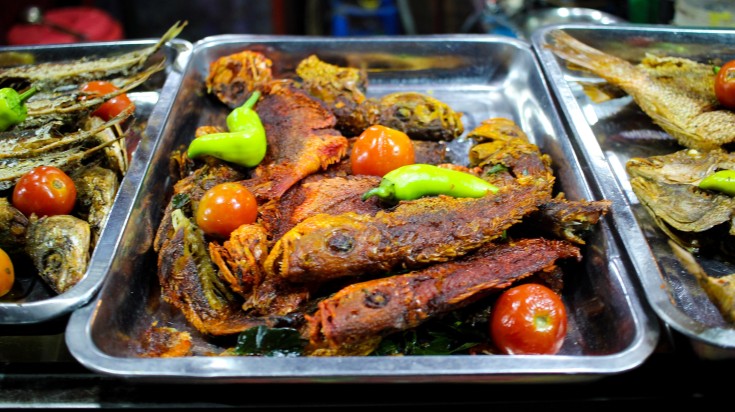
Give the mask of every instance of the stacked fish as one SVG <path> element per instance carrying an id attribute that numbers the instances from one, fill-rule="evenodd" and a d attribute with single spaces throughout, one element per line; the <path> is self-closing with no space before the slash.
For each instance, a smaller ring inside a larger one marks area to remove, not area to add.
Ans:
<path id="1" fill-rule="evenodd" d="M 723 249 L 724 258 L 732 261 L 735 257 L 726 245 L 732 245 L 735 238 L 735 153 L 729 152 L 735 142 L 735 112 L 720 102 L 716 94 L 715 80 L 718 67 L 712 64 L 693 61 L 682 57 L 647 55 L 638 65 L 603 52 L 583 43 L 561 30 L 554 30 L 552 34 L 553 44 L 548 45 L 551 51 L 577 68 L 591 72 L 622 90 L 664 131 L 677 141 L 680 148 L 677 152 L 664 155 L 631 158 L 626 165 L 632 190 L 657 225 L 675 244 L 673 251 L 678 257 L 690 252 L 697 253 L 704 248 Z M 695 275 L 725 318 L 735 323 L 735 284 L 732 280 L 735 275 L 716 278 L 708 276 L 700 268 L 690 271 Z M 692 267 L 693 255 L 684 259 L 686 267 Z"/>
<path id="2" fill-rule="evenodd" d="M 185 149 L 172 154 L 176 184 L 154 239 L 162 301 L 187 320 L 184 328 L 173 328 L 167 319 L 157 319 L 137 341 L 141 356 L 155 357 L 205 355 L 254 354 L 241 349 L 217 350 L 201 343 L 262 329 L 273 331 L 284 328 L 295 330 L 306 345 L 301 354 L 312 356 L 368 355 L 375 352 L 383 340 L 482 301 L 519 281 L 540 278 L 560 291 L 562 272 L 559 261 L 581 259 L 582 234 L 594 226 L 610 207 L 609 201 L 569 201 L 561 194 L 553 195 L 555 179 L 550 157 L 540 151 L 511 119 L 489 118 L 466 134 L 473 147 L 463 165 L 448 162 L 444 145 L 464 133 L 460 113 L 431 96 L 409 91 L 371 98 L 366 97 L 367 78 L 361 69 L 331 65 L 312 55 L 299 63 L 294 78 L 273 78 L 270 59 L 258 52 L 248 50 L 219 58 L 210 65 L 205 88 L 229 108 L 237 107 L 256 93 L 262 95 L 254 107 L 264 126 L 267 142 L 266 156 L 256 167 L 244 168 L 211 155 L 191 159 Z M 438 165 L 480 177 L 498 188 L 497 193 L 480 197 L 426 196 L 384 205 L 377 197 L 364 198 L 365 193 L 381 184 L 381 177 L 353 173 L 349 157 L 357 134 L 373 124 L 386 124 L 409 135 L 418 148 L 415 162 Z M 249 189 L 258 202 L 258 221 L 238 226 L 226 239 L 210 236 L 197 226 L 195 214 L 206 190 L 224 182 L 234 182 Z M 201 126 L 192 138 L 222 132 L 223 125 Z"/>
<path id="3" fill-rule="evenodd" d="M 107 120 L 90 115 L 104 103 L 137 87 L 165 67 L 165 59 L 152 62 L 151 57 L 168 41 L 176 37 L 186 24 L 177 22 L 155 45 L 136 51 L 108 57 L 91 57 L 69 62 L 51 62 L 10 67 L 0 70 L 0 87 L 18 90 L 34 89 L 35 93 L 24 102 L 27 115 L 23 120 L 0 132 L 0 247 L 12 255 L 26 255 L 30 257 L 37 271 L 55 293 L 63 293 L 78 283 L 86 272 L 87 264 L 114 202 L 120 181 L 127 171 L 130 156 L 125 137 L 134 120 L 134 105 Z M 20 178 L 39 166 L 52 166 L 62 170 L 72 177 L 77 191 L 76 207 L 71 213 L 50 216 L 24 215 L 9 201 L 11 191 Z M 83 87 L 91 81 L 105 81 L 115 86 L 112 92 L 90 95 Z"/>

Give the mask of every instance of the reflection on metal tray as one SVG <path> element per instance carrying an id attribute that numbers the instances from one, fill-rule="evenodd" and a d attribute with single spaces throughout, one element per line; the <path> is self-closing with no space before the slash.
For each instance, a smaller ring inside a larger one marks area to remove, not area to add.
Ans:
<path id="1" fill-rule="evenodd" d="M 546 48 L 552 30 L 561 29 L 579 40 L 605 52 L 638 63 L 647 53 L 688 58 L 705 63 L 735 58 L 735 51 L 732 47 L 735 33 L 727 30 L 707 30 L 675 28 L 663 26 L 597 26 L 581 24 L 549 26 L 534 34 L 533 44 L 554 92 L 561 102 L 563 113 L 571 124 L 574 138 L 595 177 L 604 191 L 604 196 L 615 201 L 616 207 L 612 217 L 620 231 L 646 296 L 656 312 L 669 326 L 687 336 L 700 356 L 707 358 L 735 357 L 735 326 L 727 323 L 704 293 L 691 273 L 686 270 L 674 255 L 666 237 L 639 203 L 628 182 L 625 164 L 631 158 L 672 153 L 681 148 L 664 132 L 627 96 L 602 103 L 593 103 L 583 90 L 579 81 L 600 81 L 599 77 L 572 70 Z M 700 257 L 698 262 L 712 276 L 735 273 L 734 263 Z"/>
<path id="2" fill-rule="evenodd" d="M 68 348 L 75 358 L 92 370 L 123 377 L 161 380 L 176 379 L 217 381 L 350 382 L 529 381 L 548 382 L 589 380 L 637 367 L 652 353 L 659 336 L 658 322 L 635 295 L 628 263 L 621 258 L 613 230 L 605 220 L 597 226 L 582 251 L 585 258 L 578 271 L 567 275 L 563 295 L 570 308 L 570 331 L 560 354 L 553 356 L 468 356 L 272 357 L 223 357 L 137 358 L 129 341 L 169 309 L 159 304 L 160 290 L 156 273 L 156 257 L 150 245 L 172 187 L 168 168 L 170 152 L 191 140 L 196 127 L 224 117 L 226 108 L 205 94 L 204 81 L 211 62 L 222 56 L 248 49 L 264 51 L 273 61 L 275 72 L 291 73 L 299 61 L 314 53 L 326 62 L 377 65 L 369 68 L 369 94 L 377 96 L 397 91 L 427 92 L 464 114 L 465 131 L 492 117 L 511 117 L 553 161 L 559 187 L 569 199 L 598 199 L 599 189 L 588 186 L 529 44 L 502 36 L 442 36 L 345 39 L 231 35 L 208 38 L 196 43 L 179 90 L 171 97 L 174 101 L 153 160 L 146 171 L 129 219 L 137 224 L 127 225 L 110 266 L 110 274 L 95 301 L 73 313 L 66 334 Z"/>
<path id="3" fill-rule="evenodd" d="M 170 101 L 159 99 L 159 95 L 168 95 L 167 89 L 177 89 L 183 67 L 193 46 L 189 41 L 174 39 L 166 44 L 158 54 L 167 58 L 165 70 L 156 74 L 128 95 L 136 105 L 135 123 L 129 140 L 141 140 L 130 163 L 128 171 L 122 180 L 106 226 L 102 231 L 97 245 L 91 255 L 84 278 L 75 286 L 61 295 L 54 293 L 35 272 L 30 276 L 24 276 L 24 267 L 32 267 L 29 261 L 16 264 L 16 283 L 12 293 L 0 299 L 0 324 L 11 325 L 39 324 L 65 315 L 88 302 L 98 290 L 107 274 L 110 261 L 131 208 L 133 199 L 141 180 L 141 175 L 151 158 L 151 149 L 160 136 L 160 122 L 151 119 L 161 119 L 169 109 Z M 0 48 L 0 64 L 6 65 L 63 61 L 92 56 L 112 56 L 150 46 L 156 43 L 158 39 L 110 42 L 12 47 Z"/>

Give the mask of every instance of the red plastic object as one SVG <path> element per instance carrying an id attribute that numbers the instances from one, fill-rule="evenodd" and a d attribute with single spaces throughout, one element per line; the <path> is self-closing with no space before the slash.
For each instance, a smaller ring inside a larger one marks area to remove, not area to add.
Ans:
<path id="1" fill-rule="evenodd" d="M 69 43 L 75 43 L 83 41 L 112 41 L 124 39 L 122 26 L 119 22 L 103 10 L 90 7 L 63 7 L 65 8 L 50 9 L 44 13 L 44 21 L 84 35 L 84 39 L 80 39 L 71 34 L 60 31 L 51 26 L 39 24 L 18 24 L 11 27 L 7 35 L 7 41 L 9 45 L 23 45 Z"/>

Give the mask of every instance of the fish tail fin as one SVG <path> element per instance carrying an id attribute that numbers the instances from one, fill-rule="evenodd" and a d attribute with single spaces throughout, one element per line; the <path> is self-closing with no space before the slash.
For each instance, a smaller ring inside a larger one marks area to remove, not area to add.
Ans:
<path id="1" fill-rule="evenodd" d="M 570 35 L 561 30 L 555 30 L 550 34 L 555 43 L 545 46 L 558 56 L 575 65 L 592 72 L 610 82 L 619 85 L 628 81 L 636 70 L 632 64 L 620 58 L 610 55 L 581 42 Z"/>

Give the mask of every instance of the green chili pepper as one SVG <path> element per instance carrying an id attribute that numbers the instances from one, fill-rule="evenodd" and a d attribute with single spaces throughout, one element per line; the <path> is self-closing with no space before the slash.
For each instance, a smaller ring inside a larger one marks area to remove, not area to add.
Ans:
<path id="1" fill-rule="evenodd" d="M 12 88 L 4 88 L 0 89 L 0 132 L 6 130 L 12 126 L 25 120 L 27 116 L 27 110 L 25 102 L 28 98 L 35 94 L 37 90 L 34 86 L 20 94 Z"/>
<path id="2" fill-rule="evenodd" d="M 379 186 L 368 191 L 362 197 L 363 201 L 377 195 L 380 199 L 388 201 L 411 200 L 426 196 L 438 195 L 442 194 L 457 197 L 470 197 L 475 198 L 482 197 L 490 192 L 494 193 L 498 191 L 497 187 L 478 177 L 468 173 L 427 164 L 412 164 L 397 168 L 383 176 Z"/>
<path id="3" fill-rule="evenodd" d="M 189 157 L 194 158 L 204 155 L 208 155 L 246 167 L 255 167 L 264 159 L 267 144 L 265 130 L 258 115 L 252 108 L 260 97 L 260 91 L 255 91 L 245 103 L 228 114 L 226 121 L 228 132 L 207 134 L 194 139 L 190 144 L 188 150 Z"/>
<path id="4" fill-rule="evenodd" d="M 699 184 L 699 188 L 719 191 L 731 196 L 735 196 L 735 170 L 721 170 L 702 179 Z"/>

